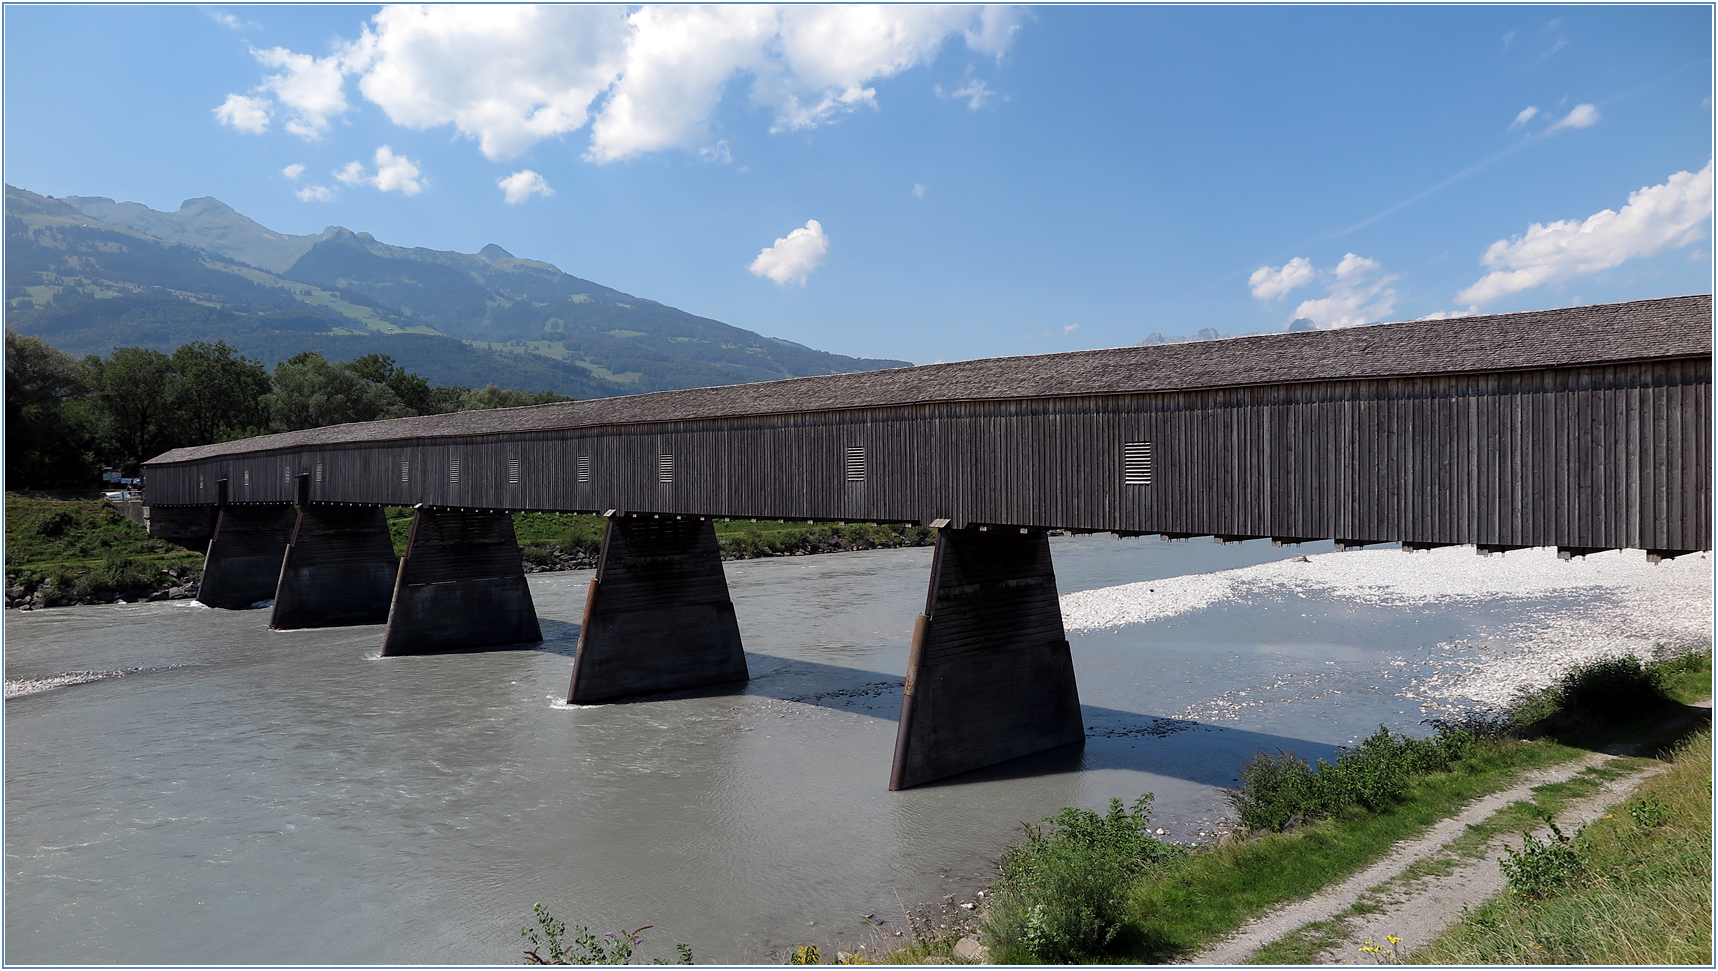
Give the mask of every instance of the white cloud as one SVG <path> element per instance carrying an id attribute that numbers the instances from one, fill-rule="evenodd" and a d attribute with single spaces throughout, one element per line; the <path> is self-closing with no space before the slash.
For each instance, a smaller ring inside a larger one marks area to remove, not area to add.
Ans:
<path id="1" fill-rule="evenodd" d="M 1528 106 L 1518 113 L 1507 129 L 1512 130 L 1518 128 L 1524 125 L 1539 113 L 1539 109 L 1535 106 Z"/>
<path id="2" fill-rule="evenodd" d="M 406 195 L 415 195 L 420 193 L 428 180 L 422 180 L 420 168 L 405 156 L 395 154 L 389 146 L 384 145 L 377 149 L 374 156 L 375 170 L 374 174 L 369 173 L 360 161 L 351 161 L 341 169 L 334 172 L 335 178 L 348 185 L 369 185 L 381 191 L 399 191 Z"/>
<path id="3" fill-rule="evenodd" d="M 919 184 L 915 183 L 912 188 L 911 193 L 916 199 L 923 200 L 926 196 L 928 190 L 924 184 Z"/>
<path id="4" fill-rule="evenodd" d="M 225 102 L 212 110 L 217 122 L 228 125 L 242 132 L 256 134 L 264 133 L 268 128 L 270 120 L 269 110 L 273 104 L 266 99 L 249 97 L 237 94 L 229 94 Z"/>
<path id="5" fill-rule="evenodd" d="M 814 127 L 863 106 L 875 106 L 874 82 L 927 62 L 956 34 L 975 52 L 1001 57 L 1010 48 L 1024 14 L 1014 7 L 855 5 L 587 7 L 583 6 L 439 5 L 385 7 L 365 25 L 359 38 L 321 59 L 279 48 L 254 53 L 266 66 L 282 68 L 260 85 L 295 114 L 287 129 L 313 139 L 347 108 L 343 88 L 345 74 L 357 74 L 362 95 L 382 108 L 395 123 L 420 130 L 451 124 L 494 161 L 515 157 L 539 141 L 591 126 L 590 160 L 606 163 L 672 147 L 693 152 L 711 144 L 710 121 L 729 84 L 738 76 L 750 76 L 749 99 L 772 113 L 774 132 Z M 978 106 L 991 95 L 982 85 L 963 95 Z M 594 120 L 591 107 L 606 95 Z"/>
<path id="6" fill-rule="evenodd" d="M 1547 224 L 1531 224 L 1524 236 L 1492 243 L 1481 262 L 1492 271 L 1456 296 L 1459 301 L 1481 305 L 1527 289 L 1605 270 L 1637 257 L 1647 256 L 1693 243 L 1706 236 L 1713 213 L 1713 164 L 1710 160 L 1699 173 L 1677 172 L 1661 184 L 1633 191 L 1621 212 L 1605 209 L 1580 222 L 1564 220 Z"/>
<path id="7" fill-rule="evenodd" d="M 222 11 L 207 10 L 206 13 L 210 19 L 231 29 L 237 31 L 243 29 L 244 23 L 233 14 Z"/>
<path id="8" fill-rule="evenodd" d="M 1330 284 L 1329 297 L 1303 301 L 1294 312 L 1294 318 L 1309 318 L 1320 330 L 1353 326 L 1383 320 L 1393 310 L 1396 292 L 1387 286 L 1396 276 L 1383 274 L 1380 263 L 1348 252 L 1329 276 Z"/>
<path id="9" fill-rule="evenodd" d="M 1593 104 L 1579 104 L 1566 116 L 1555 123 L 1548 129 L 1548 133 L 1568 129 L 1577 129 L 1589 127 L 1597 123 L 1602 118 Z"/>
<path id="10" fill-rule="evenodd" d="M 1063 336 L 1066 337 L 1070 335 L 1074 331 L 1078 329 L 1080 325 L 1076 323 L 1076 324 L 1065 325 L 1063 329 Z"/>
<path id="11" fill-rule="evenodd" d="M 297 180 L 304 171 L 306 167 L 302 164 L 295 163 L 282 168 L 282 174 L 290 180 Z"/>
<path id="12" fill-rule="evenodd" d="M 1422 321 L 1429 321 L 1461 318 L 1477 315 L 1477 308 L 1471 307 L 1465 310 L 1449 311 L 1437 311 L 1415 319 Z"/>
<path id="13" fill-rule="evenodd" d="M 720 164 L 731 164 L 732 156 L 728 142 L 724 140 L 719 140 L 712 146 L 708 146 L 698 149 L 697 155 L 700 160 Z"/>
<path id="14" fill-rule="evenodd" d="M 320 185 L 308 185 L 295 193 L 300 200 L 305 202 L 318 201 L 330 201 L 333 197 L 333 192 L 328 187 Z"/>
<path id="15" fill-rule="evenodd" d="M 510 204 L 520 204 L 532 195 L 551 196 L 555 194 L 544 177 L 530 169 L 525 169 L 498 180 L 497 185 L 504 190 L 506 202 Z"/>
<path id="16" fill-rule="evenodd" d="M 1317 274 L 1308 258 L 1296 257 L 1280 268 L 1260 267 L 1249 276 L 1249 283 L 1252 294 L 1256 299 L 1269 300 L 1312 282 Z"/>
<path id="17" fill-rule="evenodd" d="M 793 230 L 787 237 L 776 239 L 773 245 L 763 250 L 748 268 L 754 275 L 768 278 L 783 286 L 796 282 L 803 285 L 808 275 L 827 260 L 828 240 L 820 223 L 812 218 L 804 227 Z"/>
<path id="18" fill-rule="evenodd" d="M 278 100 L 293 112 L 294 117 L 285 125 L 288 131 L 308 140 L 318 140 L 330 125 L 330 119 L 348 110 L 344 92 L 344 62 L 339 54 L 320 59 L 277 47 L 267 50 L 253 50 L 252 54 L 263 66 L 283 69 L 279 73 L 265 77 L 256 90 L 272 92 Z"/>
<path id="19" fill-rule="evenodd" d="M 398 190 L 407 195 L 419 194 L 423 187 L 419 179 L 421 173 L 418 167 L 403 155 L 395 155 L 387 145 L 377 149 L 375 157 L 377 172 L 372 182 L 375 187 L 384 192 Z"/>
<path id="20" fill-rule="evenodd" d="M 990 90 L 982 79 L 974 79 L 952 93 L 952 97 L 958 99 L 967 99 L 969 109 L 976 111 L 984 107 L 996 97 L 996 93 Z"/>

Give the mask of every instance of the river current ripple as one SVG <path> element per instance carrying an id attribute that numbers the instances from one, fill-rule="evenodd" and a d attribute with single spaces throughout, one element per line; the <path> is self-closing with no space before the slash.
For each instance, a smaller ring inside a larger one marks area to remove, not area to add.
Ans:
<path id="1" fill-rule="evenodd" d="M 126 672 L 5 702 L 6 961 L 12 963 L 514 964 L 533 902 L 600 931 L 648 925 L 643 954 L 673 960 L 673 941 L 690 943 L 701 962 L 775 963 L 796 944 L 852 947 L 906 929 L 900 908 L 972 893 L 1022 824 L 1063 807 L 1155 792 L 1156 820 L 1172 838 L 1196 840 L 1220 827 L 1237 767 L 1260 748 L 1326 757 L 1380 725 L 1418 732 L 1424 718 L 1494 697 L 1574 659 L 1670 641 L 1711 642 L 1710 562 L 1692 556 L 1647 572 L 1638 552 L 1565 565 L 1536 550 L 1483 561 L 1470 551 L 1329 553 L 1329 543 L 1299 549 L 1065 536 L 1052 540 L 1087 724 L 1088 743 L 899 794 L 886 789 L 912 620 L 922 607 L 931 551 L 913 548 L 726 564 L 753 678 L 744 686 L 583 708 L 562 705 L 589 573 L 539 574 L 529 578 L 547 641 L 538 647 L 378 660 L 380 627 L 270 633 L 265 611 L 211 611 L 183 601 L 6 613 L 4 666 L 8 683 L 78 672 Z"/>

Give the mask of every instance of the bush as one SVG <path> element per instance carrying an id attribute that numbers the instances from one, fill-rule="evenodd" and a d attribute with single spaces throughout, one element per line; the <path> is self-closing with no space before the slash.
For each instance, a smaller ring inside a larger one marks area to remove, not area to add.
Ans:
<path id="1" fill-rule="evenodd" d="M 1027 827 L 1027 840 L 1011 848 L 1002 861 L 996 901 L 986 928 L 1000 947 L 1015 949 L 1036 962 L 1067 963 L 1103 956 L 1127 931 L 1139 929 L 1130 907 L 1130 891 L 1136 879 L 1148 866 L 1186 853 L 1184 848 L 1158 840 L 1147 832 L 1152 794 L 1144 794 L 1129 811 L 1115 798 L 1107 815 L 1071 806 L 1042 821 L 1054 827 L 1047 835 L 1041 827 Z"/>
<path id="2" fill-rule="evenodd" d="M 1392 734 L 1382 725 L 1378 731 L 1353 748 L 1340 751 L 1334 764 L 1320 760 L 1315 768 L 1290 752 L 1259 753 L 1241 769 L 1241 785 L 1227 794 L 1245 828 L 1254 831 L 1281 831 L 1298 817 L 1304 820 L 1333 817 L 1355 807 L 1377 813 L 1401 801 L 1414 777 L 1445 770 L 1471 755 L 1478 736 L 1471 729 L 1440 726 L 1436 735 L 1425 739 Z"/>
<path id="3" fill-rule="evenodd" d="M 1635 656 L 1628 655 L 1579 665 L 1568 670 L 1556 681 L 1555 690 L 1562 710 L 1597 724 L 1613 724 L 1638 714 L 1642 710 L 1665 700 L 1662 690 L 1662 675 Z"/>
<path id="4" fill-rule="evenodd" d="M 1582 868 L 1582 860 L 1573 848 L 1571 840 L 1552 822 L 1552 838 L 1543 844 L 1530 834 L 1525 835 L 1522 849 L 1518 852 L 1510 847 L 1505 847 L 1506 857 L 1498 862 L 1511 891 L 1529 900 L 1543 900 L 1555 895 L 1566 887 L 1570 879 L 1579 874 Z"/>

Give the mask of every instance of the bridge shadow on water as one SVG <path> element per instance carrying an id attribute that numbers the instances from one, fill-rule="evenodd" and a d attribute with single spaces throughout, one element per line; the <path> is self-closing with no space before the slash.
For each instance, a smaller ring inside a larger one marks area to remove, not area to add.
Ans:
<path id="1" fill-rule="evenodd" d="M 1238 770 L 1255 752 L 1291 751 L 1309 760 L 1334 758 L 1334 744 L 1083 703 L 1082 715 L 1086 729 L 1086 743 L 1050 750 L 934 782 L 930 786 L 953 785 L 1100 770 L 1130 770 L 1175 778 L 1202 785 L 1235 786 Z M 894 721 L 899 719 L 904 678 L 900 675 L 747 651 L 750 681 L 638 696 L 613 702 L 617 704 L 649 704 L 677 699 L 752 696 Z M 543 619 L 543 643 L 492 648 L 497 651 L 530 648 L 571 658 L 576 650 L 579 624 Z"/>

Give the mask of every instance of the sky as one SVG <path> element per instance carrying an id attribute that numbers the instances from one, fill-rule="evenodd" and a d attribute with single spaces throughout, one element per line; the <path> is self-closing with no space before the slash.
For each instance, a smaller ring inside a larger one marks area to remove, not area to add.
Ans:
<path id="1" fill-rule="evenodd" d="M 1152 335 L 1277 331 L 1302 318 L 1322 327 L 1712 292 L 1713 26 L 1710 6 L 1579 6 L 499 7 L 8 5 L 4 9 L 4 181 L 46 195 L 106 196 L 171 211 L 190 198 L 213 196 L 274 230 L 304 235 L 337 224 L 394 244 L 475 252 L 488 243 L 641 297 L 826 351 L 925 362 L 1128 345 Z"/>

